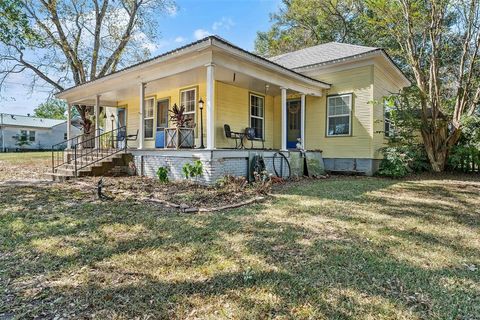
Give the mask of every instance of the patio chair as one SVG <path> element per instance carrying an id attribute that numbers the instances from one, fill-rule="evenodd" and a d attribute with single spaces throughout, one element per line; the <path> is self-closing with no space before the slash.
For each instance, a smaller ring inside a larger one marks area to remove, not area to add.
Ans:
<path id="1" fill-rule="evenodd" d="M 239 132 L 235 132 L 231 131 L 230 125 L 226 124 L 224 124 L 224 129 L 226 138 L 235 140 L 235 149 L 243 149 L 244 147 L 243 140 L 245 136 L 245 133 Z"/>
<path id="2" fill-rule="evenodd" d="M 245 129 L 245 138 L 251 142 L 251 149 L 253 149 L 253 142 L 256 141 L 261 141 L 262 143 L 262 149 L 265 149 L 264 144 L 265 141 L 262 136 L 262 138 L 257 137 L 256 134 L 255 128 L 251 128 L 251 127 Z"/>

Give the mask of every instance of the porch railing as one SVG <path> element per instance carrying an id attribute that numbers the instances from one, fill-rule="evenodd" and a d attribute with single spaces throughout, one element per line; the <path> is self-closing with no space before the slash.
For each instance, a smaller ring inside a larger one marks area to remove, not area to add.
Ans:
<path id="1" fill-rule="evenodd" d="M 72 158 L 71 154 L 73 149 L 67 149 L 70 143 L 71 148 L 78 144 L 81 139 L 87 135 L 82 134 L 72 138 L 53 145 L 51 146 L 52 154 L 52 173 L 54 173 L 56 168 L 60 167 L 64 164 L 67 164 L 71 163 Z"/>
<path id="2" fill-rule="evenodd" d="M 73 155 L 74 173 L 77 177 L 79 170 L 98 162 L 108 157 L 123 151 L 126 151 L 127 147 L 126 134 L 126 127 L 123 126 L 88 139 L 84 139 L 76 144 L 73 149 Z"/>
<path id="3" fill-rule="evenodd" d="M 93 164 L 122 151 L 126 151 L 127 147 L 126 127 L 125 126 L 94 136 L 83 134 L 65 141 L 56 144 L 52 146 L 52 173 L 56 173 L 58 168 L 64 165 L 69 165 L 68 169 L 73 170 L 74 176 L 78 176 L 79 170 Z M 70 141 L 71 149 L 66 149 Z"/>

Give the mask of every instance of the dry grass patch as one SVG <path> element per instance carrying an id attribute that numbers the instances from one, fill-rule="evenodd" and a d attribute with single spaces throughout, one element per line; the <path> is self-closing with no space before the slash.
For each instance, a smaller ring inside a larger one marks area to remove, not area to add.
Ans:
<path id="1" fill-rule="evenodd" d="M 117 194 L 115 201 L 96 202 L 92 188 L 80 187 L 80 182 L 29 187 L 0 188 L 0 318 L 103 318 L 120 319 L 144 318 L 195 319 L 349 319 L 476 319 L 480 313 L 480 196 L 480 182 L 467 176 L 446 176 L 438 180 L 428 176 L 408 180 L 344 177 L 318 181 L 302 181 L 277 187 L 274 196 L 265 203 L 218 213 L 186 214 Z M 132 195 L 146 189 L 136 185 L 146 180 L 135 178 L 129 182 L 122 178 L 115 183 L 130 183 Z M 145 197 L 156 190 L 145 191 Z"/>
<path id="2" fill-rule="evenodd" d="M 47 152 L 27 152 L 5 153 L 0 153 L 0 181 L 17 180 L 44 180 L 48 177 L 44 174 L 51 171 L 51 152 L 45 151 Z"/>

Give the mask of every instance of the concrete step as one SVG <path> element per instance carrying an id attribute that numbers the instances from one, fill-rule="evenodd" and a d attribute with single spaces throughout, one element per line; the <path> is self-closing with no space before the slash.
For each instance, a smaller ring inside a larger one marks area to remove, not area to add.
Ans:
<path id="1" fill-rule="evenodd" d="M 115 167 L 118 161 L 124 157 L 125 153 L 121 152 L 115 154 L 104 157 L 101 155 L 97 157 L 90 157 L 85 158 L 77 159 L 77 176 L 92 176 L 101 175 L 105 172 Z M 73 162 L 70 163 L 66 163 L 56 168 L 54 173 L 49 174 L 54 181 L 61 181 L 75 177 L 75 166 Z M 80 169 L 79 167 L 84 165 L 88 163 L 89 164 L 84 167 Z M 93 164 L 88 162 L 95 161 Z"/>

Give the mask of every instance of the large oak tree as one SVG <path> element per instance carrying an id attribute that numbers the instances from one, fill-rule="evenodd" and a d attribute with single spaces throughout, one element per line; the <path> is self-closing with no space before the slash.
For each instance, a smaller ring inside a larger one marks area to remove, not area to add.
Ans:
<path id="1" fill-rule="evenodd" d="M 364 1 L 334 0 L 284 0 L 284 6 L 277 15 L 273 15 L 274 23 L 271 30 L 265 33 L 259 33 L 257 40 L 257 50 L 267 55 L 276 54 L 311 45 L 331 41 L 349 42 L 384 47 L 392 54 L 399 65 L 411 79 L 416 89 L 418 108 L 421 119 L 420 133 L 433 171 L 444 171 L 450 149 L 459 141 L 465 121 L 471 117 L 475 117 L 480 103 L 480 2 L 476 0 L 370 0 Z M 332 26 L 330 36 L 324 26 Z M 334 12 L 332 16 L 324 15 L 330 11 Z M 318 8 L 315 10 L 304 10 L 304 8 Z"/>
<path id="2" fill-rule="evenodd" d="M 170 0 L 0 0 L 0 9 L 8 9 L 0 18 L 1 33 L 0 40 L 0 87 L 13 73 L 24 73 L 30 75 L 32 87 L 38 84 L 42 86 L 49 85 L 56 92 L 68 87 L 81 84 L 107 75 L 126 65 L 146 59 L 155 47 L 155 40 L 159 35 L 157 23 L 159 16 L 164 13 L 172 13 L 175 9 L 175 4 Z M 86 106 L 78 105 L 77 110 L 86 123 Z"/>

